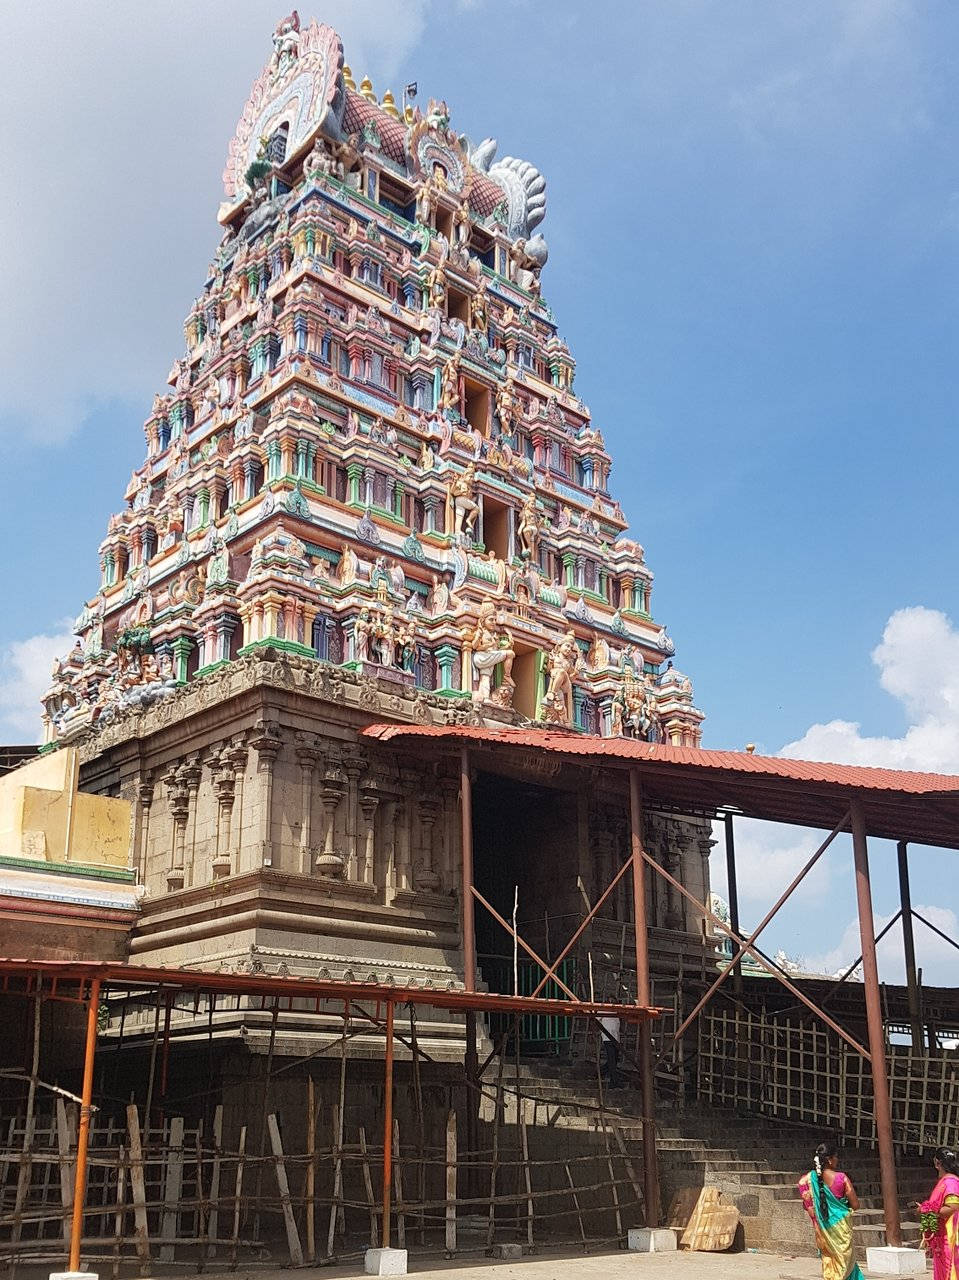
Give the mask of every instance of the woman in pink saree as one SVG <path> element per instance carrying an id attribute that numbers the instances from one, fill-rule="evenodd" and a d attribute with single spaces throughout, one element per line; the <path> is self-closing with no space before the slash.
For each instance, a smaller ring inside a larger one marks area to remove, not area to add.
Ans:
<path id="1" fill-rule="evenodd" d="M 930 1197 L 918 1206 L 923 1232 L 923 1243 L 933 1259 L 934 1280 L 959 1280 L 959 1161 L 955 1151 L 945 1148 L 936 1150 L 933 1163 L 939 1175 L 939 1179 Z"/>

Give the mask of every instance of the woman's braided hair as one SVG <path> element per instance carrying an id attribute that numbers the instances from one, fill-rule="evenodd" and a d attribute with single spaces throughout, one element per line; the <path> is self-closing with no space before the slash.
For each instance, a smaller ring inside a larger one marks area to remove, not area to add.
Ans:
<path id="1" fill-rule="evenodd" d="M 819 1202 L 820 1214 L 823 1221 L 827 1221 L 829 1216 L 829 1209 L 826 1194 L 826 1184 L 823 1176 L 830 1160 L 839 1153 L 835 1143 L 827 1142 L 819 1145 L 816 1150 L 814 1157 L 814 1167 L 819 1180 Z"/>
<path id="2" fill-rule="evenodd" d="M 935 1159 L 938 1160 L 944 1172 L 948 1174 L 959 1175 L 959 1159 L 955 1150 L 945 1147 L 939 1147 L 935 1153 Z"/>

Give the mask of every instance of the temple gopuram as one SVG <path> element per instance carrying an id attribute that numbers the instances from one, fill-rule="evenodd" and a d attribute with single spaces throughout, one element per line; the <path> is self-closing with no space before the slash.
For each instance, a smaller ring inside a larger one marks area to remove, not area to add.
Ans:
<path id="1" fill-rule="evenodd" d="M 77 646 L 57 664 L 44 704 L 45 749 L 77 748 L 83 789 L 132 802 L 132 864 L 146 890 L 129 957 L 135 962 L 263 967 L 455 981 L 459 973 L 457 779 L 426 759 L 394 752 L 360 735 L 373 722 L 487 726 L 544 725 L 571 735 L 625 736 L 684 746 L 699 745 L 702 719 L 688 678 L 672 666 L 673 641 L 652 614 L 652 573 L 610 490 L 611 460 L 575 384 L 575 363 L 542 292 L 546 182 L 533 165 L 458 133 L 443 101 L 422 110 L 355 80 L 334 30 L 293 15 L 280 24 L 228 149 L 218 247 L 184 325 L 185 345 L 145 423 L 146 452 L 99 547 L 100 586 L 76 619 Z M 523 800 L 559 859 L 564 841 L 577 840 L 584 867 L 612 866 L 625 835 L 625 815 L 606 806 L 600 777 L 571 819 L 551 801 Z M 648 841 L 700 899 L 708 883 L 709 822 L 653 814 Z M 701 964 L 704 927 L 678 896 L 660 895 L 651 924 L 668 973 L 681 952 Z M 524 903 L 534 914 L 565 909 L 548 876 Z"/>

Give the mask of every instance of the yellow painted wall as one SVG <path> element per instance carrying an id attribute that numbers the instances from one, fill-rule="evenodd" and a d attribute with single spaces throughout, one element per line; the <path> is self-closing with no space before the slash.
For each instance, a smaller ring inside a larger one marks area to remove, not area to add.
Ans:
<path id="1" fill-rule="evenodd" d="M 77 792 L 78 762 L 76 749 L 68 748 L 41 756 L 0 778 L 0 856 L 99 866 L 125 867 L 129 865 L 131 805 L 126 801 Z"/>

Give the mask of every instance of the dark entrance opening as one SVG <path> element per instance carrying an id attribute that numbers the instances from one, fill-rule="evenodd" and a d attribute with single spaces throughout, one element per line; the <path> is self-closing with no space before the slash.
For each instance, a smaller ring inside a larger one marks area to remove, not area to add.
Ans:
<path id="1" fill-rule="evenodd" d="M 511 922 L 518 890 L 517 931 L 543 959 L 551 960 L 562 948 L 583 915 L 577 885 L 583 807 L 577 793 L 481 772 L 473 785 L 474 840 L 474 884 L 505 920 Z M 490 990 L 512 995 L 515 983 L 521 996 L 532 994 L 543 976 L 543 969 L 520 948 L 514 973 L 513 938 L 478 901 L 475 916 L 478 963 L 481 977 Z M 521 1049 L 529 1053 L 561 1053 L 566 1051 L 571 1033 L 570 1019 L 535 1015 L 521 1020 Z M 574 958 L 568 957 L 558 972 L 563 982 L 577 995 L 582 995 Z M 551 980 L 540 995 L 557 998 L 565 993 Z M 490 1023 L 490 1034 L 512 1031 L 512 1018 L 501 1028 Z"/>

